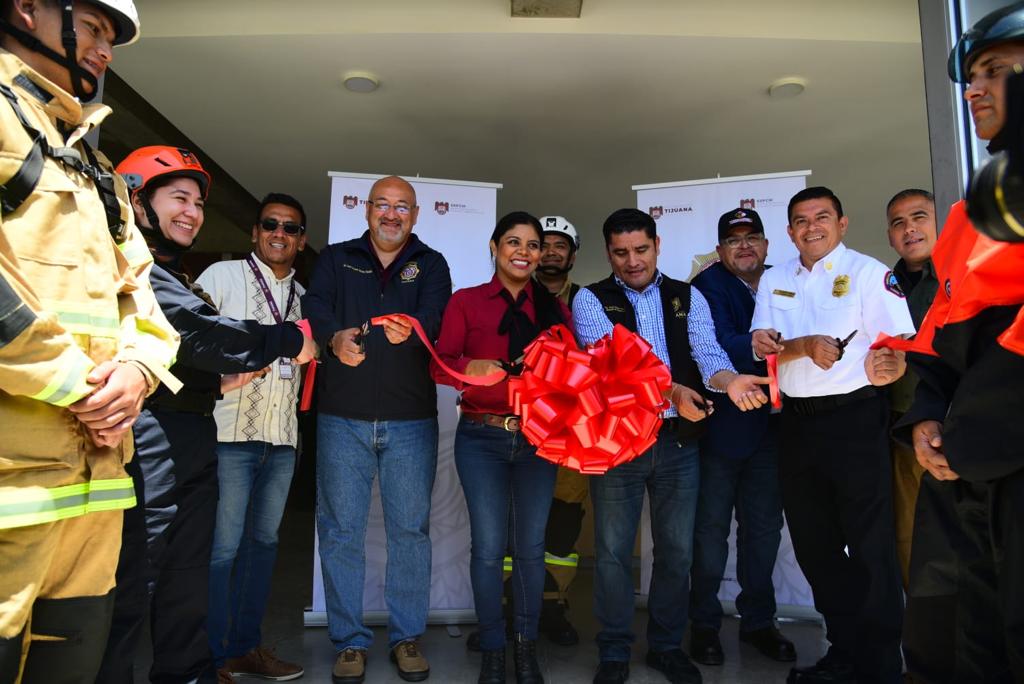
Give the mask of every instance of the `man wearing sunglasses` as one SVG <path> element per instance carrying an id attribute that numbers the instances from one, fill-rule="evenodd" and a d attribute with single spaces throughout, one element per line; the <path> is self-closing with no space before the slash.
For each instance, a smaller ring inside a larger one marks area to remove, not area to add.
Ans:
<path id="1" fill-rule="evenodd" d="M 260 628 L 266 605 L 278 543 L 278 531 L 295 466 L 298 429 L 296 409 L 301 374 L 291 359 L 281 359 L 260 374 L 243 374 L 241 389 L 226 392 L 216 407 L 219 496 L 210 567 L 210 585 L 207 630 L 214 663 L 229 674 L 287 681 L 303 675 L 303 667 L 280 660 L 261 644 Z M 270 324 L 301 319 L 300 298 L 305 290 L 295 281 L 293 263 L 306 244 L 305 211 L 297 199 L 282 193 L 270 193 L 261 201 L 252 230 L 253 253 L 243 259 L 212 264 L 197 280 L 224 316 Z"/>
<path id="2" fill-rule="evenodd" d="M 767 404 L 753 411 L 741 411 L 729 402 L 720 402 L 720 410 L 709 416 L 707 429 L 700 443 L 700 483 L 694 531 L 694 557 L 691 572 L 690 611 L 691 623 L 691 658 L 705 665 L 722 665 L 725 656 L 718 636 L 723 614 L 718 595 L 728 559 L 728 540 L 734 508 L 739 525 L 736 543 L 741 591 L 735 602 L 741 615 L 740 640 L 750 644 L 771 659 L 786 662 L 796 660 L 795 646 L 778 631 L 774 622 L 776 606 L 772 575 L 781 538 L 782 506 L 778 483 L 777 418 Z M 739 208 L 724 213 L 718 221 L 718 261 L 691 280 L 708 301 L 718 341 L 739 372 L 767 376 L 766 365 L 752 356 L 750 325 L 768 248 L 761 219 L 756 211 Z"/>

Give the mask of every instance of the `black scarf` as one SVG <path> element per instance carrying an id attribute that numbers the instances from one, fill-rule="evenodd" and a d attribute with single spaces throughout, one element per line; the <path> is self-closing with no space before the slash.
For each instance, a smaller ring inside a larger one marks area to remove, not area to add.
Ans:
<path id="1" fill-rule="evenodd" d="M 529 282 L 514 301 L 510 292 L 503 288 L 500 294 L 507 304 L 508 308 L 499 323 L 497 331 L 499 335 L 508 335 L 509 341 L 508 360 L 513 363 L 523 355 L 523 351 L 538 335 L 542 331 L 554 325 L 565 322 L 556 297 L 539 284 Z M 533 321 L 522 308 L 527 299 L 527 287 L 532 288 L 535 315 Z"/>

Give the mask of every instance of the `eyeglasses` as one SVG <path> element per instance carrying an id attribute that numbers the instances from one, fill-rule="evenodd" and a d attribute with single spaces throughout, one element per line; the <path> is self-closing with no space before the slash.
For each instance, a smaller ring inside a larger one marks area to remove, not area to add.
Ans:
<path id="1" fill-rule="evenodd" d="M 268 232 L 272 232 L 276 230 L 279 225 L 287 235 L 295 235 L 305 232 L 305 227 L 300 224 L 292 222 L 280 222 L 272 218 L 265 218 L 260 220 L 259 225 L 261 229 Z"/>
<path id="2" fill-rule="evenodd" d="M 411 211 L 411 207 L 404 205 L 397 205 L 392 208 L 392 205 L 386 202 L 376 202 L 372 205 L 377 212 L 385 214 L 393 208 L 397 214 L 404 216 L 409 215 Z"/>
<path id="3" fill-rule="evenodd" d="M 744 244 L 751 247 L 756 247 L 761 245 L 765 238 L 764 233 L 752 233 L 744 236 L 732 236 L 727 238 L 722 241 L 723 244 L 731 249 L 737 248 Z"/>

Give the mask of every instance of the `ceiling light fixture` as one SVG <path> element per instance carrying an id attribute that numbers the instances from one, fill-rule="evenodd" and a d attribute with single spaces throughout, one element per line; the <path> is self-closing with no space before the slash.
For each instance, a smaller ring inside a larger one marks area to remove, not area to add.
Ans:
<path id="1" fill-rule="evenodd" d="M 781 78 L 772 83 L 768 88 L 768 95 L 774 99 L 782 99 L 795 97 L 804 92 L 807 84 L 807 80 L 801 77 L 794 76 Z"/>
<path id="2" fill-rule="evenodd" d="M 379 86 L 379 81 L 373 74 L 363 71 L 351 71 L 345 73 L 342 78 L 344 87 L 351 92 L 360 93 L 369 93 L 375 91 Z"/>

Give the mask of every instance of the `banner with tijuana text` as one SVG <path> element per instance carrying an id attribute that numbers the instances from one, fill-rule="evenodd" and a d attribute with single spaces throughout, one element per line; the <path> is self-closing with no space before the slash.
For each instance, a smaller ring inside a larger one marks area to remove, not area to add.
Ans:
<path id="1" fill-rule="evenodd" d="M 719 216 L 732 209 L 754 209 L 761 217 L 768 243 L 767 264 L 781 264 L 798 254 L 787 233 L 787 204 L 792 195 L 806 187 L 806 178 L 811 171 L 799 171 L 639 185 L 632 188 L 637 194 L 637 207 L 655 217 L 660 244 L 659 269 L 670 276 L 688 281 L 699 272 L 717 260 L 716 246 L 718 242 L 717 227 Z M 785 526 L 773 576 L 780 615 L 805 616 L 812 611 L 813 599 L 810 588 L 797 564 L 788 530 Z M 724 601 L 733 601 L 740 591 L 736 558 L 736 523 L 734 519 L 729 540 L 729 557 L 718 597 Z M 646 595 L 650 584 L 653 559 L 653 541 L 651 536 L 649 509 L 645 501 L 641 535 L 641 594 Z M 723 395 L 718 401 L 728 401 Z"/>

